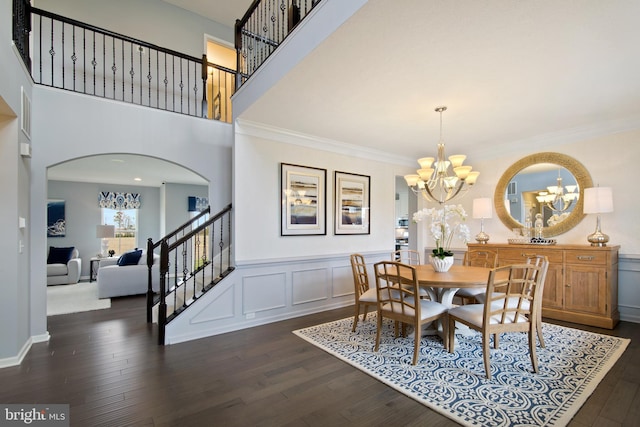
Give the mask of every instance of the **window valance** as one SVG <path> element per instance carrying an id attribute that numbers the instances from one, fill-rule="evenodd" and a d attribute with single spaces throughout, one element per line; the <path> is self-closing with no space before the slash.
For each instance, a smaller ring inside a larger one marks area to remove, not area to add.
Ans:
<path id="1" fill-rule="evenodd" d="M 139 209 L 141 205 L 140 194 L 138 193 L 105 192 L 99 192 L 98 198 L 99 206 L 100 208 L 117 209 Z"/>

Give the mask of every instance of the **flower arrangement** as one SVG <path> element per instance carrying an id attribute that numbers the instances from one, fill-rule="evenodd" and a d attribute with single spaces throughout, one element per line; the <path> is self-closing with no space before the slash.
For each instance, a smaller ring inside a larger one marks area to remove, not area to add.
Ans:
<path id="1" fill-rule="evenodd" d="M 442 259 L 448 256 L 453 256 L 453 252 L 451 252 L 451 245 L 454 235 L 466 244 L 470 239 L 470 232 L 469 228 L 465 223 L 467 215 L 462 205 L 446 205 L 440 209 L 432 208 L 428 209 L 426 208 L 414 213 L 412 219 L 416 223 L 430 219 L 430 233 L 435 241 L 436 249 L 433 249 L 433 256 Z"/>

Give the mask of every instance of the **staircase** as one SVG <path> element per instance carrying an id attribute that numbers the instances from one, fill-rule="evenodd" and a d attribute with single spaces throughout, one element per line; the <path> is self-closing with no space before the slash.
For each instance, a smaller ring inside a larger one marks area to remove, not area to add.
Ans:
<path id="1" fill-rule="evenodd" d="M 231 219 L 232 205 L 228 206 L 210 218 L 210 207 L 208 207 L 197 216 L 156 242 L 149 239 L 147 245 L 147 263 L 149 272 L 147 298 L 147 323 L 157 323 L 159 332 L 158 337 L 158 345 L 165 345 L 165 331 L 167 325 L 232 272 L 235 268 L 231 263 Z M 151 282 L 151 270 L 153 263 L 153 253 L 159 251 L 160 256 L 160 294 L 153 294 Z"/>

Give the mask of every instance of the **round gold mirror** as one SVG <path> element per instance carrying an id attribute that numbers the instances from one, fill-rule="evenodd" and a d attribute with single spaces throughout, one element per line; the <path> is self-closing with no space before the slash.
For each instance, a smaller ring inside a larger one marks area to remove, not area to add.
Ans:
<path id="1" fill-rule="evenodd" d="M 510 230 L 521 229 L 530 221 L 533 228 L 536 214 L 540 213 L 544 224 L 542 233 L 543 237 L 550 237 L 559 235 L 568 231 L 577 225 L 584 217 L 583 209 L 584 189 L 594 186 L 589 173 L 581 163 L 569 156 L 563 154 L 550 152 L 544 152 L 528 156 L 516 162 L 506 170 L 498 182 L 494 196 L 494 205 L 497 216 Z M 535 183 L 531 176 L 543 176 L 546 172 L 545 184 Z M 548 199 L 559 187 L 562 197 L 555 197 L 556 202 L 552 202 Z M 529 186 L 522 185 L 523 182 L 530 182 Z"/>

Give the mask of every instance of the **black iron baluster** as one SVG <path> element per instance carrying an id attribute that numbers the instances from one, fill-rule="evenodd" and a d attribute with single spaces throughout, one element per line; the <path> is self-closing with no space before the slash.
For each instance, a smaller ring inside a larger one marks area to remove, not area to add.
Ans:
<path id="1" fill-rule="evenodd" d="M 128 46 L 130 46 L 130 70 L 129 72 L 131 80 L 131 103 L 134 103 L 134 78 L 135 74 L 134 69 L 133 45 L 130 43 L 128 43 Z"/>
<path id="2" fill-rule="evenodd" d="M 51 83 L 50 81 L 51 86 L 53 86 L 54 78 L 54 61 L 55 51 L 53 43 L 54 43 L 54 22 L 55 21 L 51 20 L 50 41 L 50 48 L 49 52 L 51 63 Z"/>
<path id="3" fill-rule="evenodd" d="M 93 57 L 92 61 L 93 71 L 93 93 L 95 96 L 96 92 L 96 67 L 97 63 L 95 55 L 95 46 L 96 48 L 95 41 L 95 32 L 92 32 L 93 40 Z"/>
<path id="4" fill-rule="evenodd" d="M 113 89 L 112 87 L 113 92 L 112 99 L 115 99 L 116 95 L 116 79 L 117 81 L 116 73 L 117 71 L 116 60 L 115 39 L 116 38 L 112 38 L 112 71 L 113 85 L 112 83 Z"/>
<path id="5" fill-rule="evenodd" d="M 125 47 L 124 40 L 121 40 L 121 55 L 122 59 L 121 63 L 122 73 L 122 101 L 125 101 L 125 80 L 126 82 L 125 73 Z"/>
<path id="6" fill-rule="evenodd" d="M 73 91 L 76 91 L 76 63 L 77 59 L 76 50 L 76 42 L 75 31 L 76 27 L 75 24 L 72 28 L 72 47 L 73 52 L 71 57 L 73 64 Z"/>
<path id="7" fill-rule="evenodd" d="M 148 83 L 148 106 L 151 106 L 151 86 L 152 82 L 151 65 L 151 52 L 152 51 L 148 50 L 148 73 L 147 77 Z"/>
<path id="8" fill-rule="evenodd" d="M 103 85 L 103 92 L 102 96 L 106 98 L 106 41 L 105 39 L 106 37 L 103 33 L 102 38 L 102 55 L 103 71 L 102 75 Z"/>
<path id="9" fill-rule="evenodd" d="M 87 93 L 86 86 L 86 75 L 87 71 L 86 62 L 86 31 L 83 27 L 83 93 Z"/>
<path id="10" fill-rule="evenodd" d="M 39 83 L 42 83 L 43 65 L 42 48 L 43 44 L 42 37 L 42 16 L 40 16 L 39 19 Z"/>
<path id="11" fill-rule="evenodd" d="M 61 87 L 66 89 L 65 76 L 65 25 L 66 24 L 62 23 L 61 28 L 61 51 L 62 73 L 62 83 Z"/>

